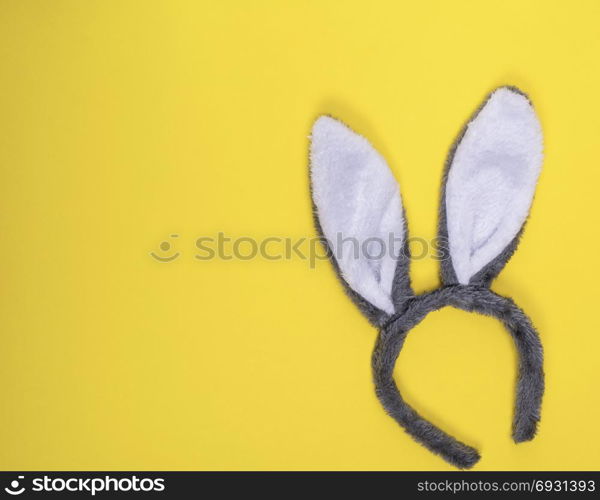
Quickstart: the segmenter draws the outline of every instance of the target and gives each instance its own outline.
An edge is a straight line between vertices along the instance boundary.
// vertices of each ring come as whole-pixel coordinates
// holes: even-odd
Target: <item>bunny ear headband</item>
[[[372,359],[372,365],[376,394],[387,412],[419,443],[457,467],[470,468],[480,459],[477,450],[457,440],[423,418],[404,401],[393,379],[394,365],[409,331],[429,313],[447,306],[495,317],[502,322],[513,338],[519,353],[519,370],[512,436],[516,443],[533,439],[535,435],[544,387],[542,346],[531,321],[512,300],[492,292],[489,286],[514,252],[531,204],[542,161],[542,132],[532,105],[524,94],[512,87],[502,87],[493,92],[464,129],[449,156],[443,181],[439,229],[442,253],[441,270],[442,287],[417,296],[411,289],[408,267],[407,229],[398,185],[385,161],[367,140],[333,118],[322,116],[313,125],[310,149],[312,194],[317,228],[323,237],[331,260],[350,297],[379,332]],[[392,253],[388,247],[393,240],[396,250]]]

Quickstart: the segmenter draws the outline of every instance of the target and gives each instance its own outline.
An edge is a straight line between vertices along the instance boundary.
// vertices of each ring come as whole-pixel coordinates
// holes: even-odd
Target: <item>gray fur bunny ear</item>
[[[513,87],[502,87],[491,93],[474,118],[468,123],[448,160],[445,183],[443,189],[440,224],[440,238],[446,258],[442,260],[442,279],[445,284],[453,283],[487,285],[502,269],[514,251],[531,205],[543,158],[543,148],[541,127],[531,103],[523,93]]]
[[[406,248],[406,226],[398,184],[383,158],[366,139],[333,118],[322,116],[313,124],[310,147],[311,187],[317,228],[325,239],[332,262],[349,295],[372,323],[379,325],[396,312],[399,305],[407,296],[411,294],[407,266],[408,256]]]

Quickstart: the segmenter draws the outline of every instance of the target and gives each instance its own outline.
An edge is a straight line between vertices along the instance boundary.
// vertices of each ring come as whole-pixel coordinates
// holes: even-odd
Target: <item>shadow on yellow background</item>
[[[307,174],[307,137],[317,114],[332,113],[366,136],[387,159],[401,185],[411,236],[435,238],[440,181],[446,154],[461,126],[488,92],[502,84],[517,85],[531,96],[545,131],[546,157],[530,220],[518,251],[492,287],[497,292],[513,296],[537,324],[545,348],[547,384],[539,433],[533,442],[515,446],[510,437],[517,358],[510,337],[495,320],[448,309],[431,315],[410,334],[396,369],[397,382],[409,401],[430,420],[483,453],[477,469],[598,469],[600,457],[600,432],[598,282],[600,147],[600,4],[596,1],[453,1],[418,2],[321,0],[305,2],[150,2],[0,1],[0,163],[2,171],[0,274],[0,397],[0,466],[4,469],[445,469],[452,468],[413,441],[384,413],[372,390],[370,357],[376,334],[342,292],[327,261],[312,268],[303,259],[197,260],[196,238],[213,235],[314,237]],[[413,262],[411,273],[417,291],[437,286],[437,261],[428,258]],[[173,262],[159,262],[149,255],[169,241],[168,254],[181,253]]]

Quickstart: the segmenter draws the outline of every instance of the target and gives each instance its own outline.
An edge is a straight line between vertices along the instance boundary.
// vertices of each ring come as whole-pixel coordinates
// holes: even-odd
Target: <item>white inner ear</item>
[[[502,252],[518,233],[526,219],[533,197],[542,162],[542,134],[540,125],[533,109],[526,97],[508,88],[501,88],[493,93],[484,107],[470,124],[456,150],[448,176],[446,188],[446,212],[450,253],[458,281],[463,284],[468,284],[471,277]]]
[[[389,314],[395,313],[391,298],[392,284],[397,261],[395,257],[403,250],[405,227],[399,187],[385,161],[366,139],[334,119],[322,116],[313,125],[310,156],[313,197],[322,230],[331,247],[343,277],[350,287],[369,302]]]

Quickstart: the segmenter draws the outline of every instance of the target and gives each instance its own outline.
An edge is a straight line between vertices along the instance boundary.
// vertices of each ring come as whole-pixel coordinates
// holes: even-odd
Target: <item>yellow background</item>
[[[231,236],[314,237],[307,176],[307,137],[317,114],[334,114],[368,137],[386,158],[401,184],[411,236],[432,239],[436,233],[439,186],[445,156],[459,129],[489,91],[502,84],[517,85],[531,96],[543,124],[547,155],[530,220],[518,252],[492,287],[495,291],[513,296],[537,324],[545,347],[547,386],[539,435],[533,442],[516,446],[510,439],[516,365],[512,341],[495,320],[449,309],[431,315],[410,334],[395,374],[410,403],[439,426],[482,451],[477,469],[597,469],[600,464],[600,432],[598,282],[600,147],[600,1],[371,1],[224,2],[16,1],[0,1],[0,232],[0,333],[0,467],[16,469],[452,469],[412,440],[383,411],[373,392],[369,361],[376,333],[342,292],[327,261],[311,269],[305,260],[196,261],[194,239],[223,231]],[[429,257],[413,262],[411,273],[417,292],[438,286],[437,262]],[[148,254],[166,239],[182,254],[171,263],[159,263]]]

